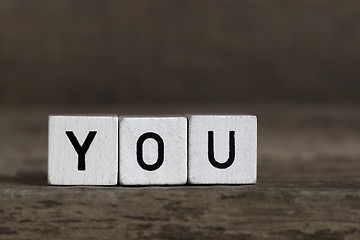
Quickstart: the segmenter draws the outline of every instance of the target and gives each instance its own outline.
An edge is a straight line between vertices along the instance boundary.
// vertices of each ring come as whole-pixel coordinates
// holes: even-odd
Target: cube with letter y
[[[49,115],[49,133],[48,172],[48,180],[50,184],[57,185],[116,185],[118,172],[118,117],[114,115]]]
[[[192,184],[251,184],[256,182],[257,164],[257,120],[256,116],[246,115],[189,115],[189,147],[188,182]]]

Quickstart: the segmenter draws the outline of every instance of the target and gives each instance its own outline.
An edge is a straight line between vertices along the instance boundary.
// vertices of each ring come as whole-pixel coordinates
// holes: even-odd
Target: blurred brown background
[[[185,102],[296,101],[359,100],[360,72],[360,1],[354,0],[337,1],[325,0],[284,1],[252,0],[237,1],[207,0],[99,1],[0,0],[0,103],[22,104],[55,103],[88,103]]]
[[[360,239],[360,94],[360,0],[124,0],[110,1],[80,0],[0,0],[0,239],[225,239],[324,239]],[[258,116],[258,182],[254,185],[242,186],[199,186],[137,187],[51,186],[47,184],[48,114],[70,113],[161,114],[180,114],[189,112],[222,113],[249,113]]]

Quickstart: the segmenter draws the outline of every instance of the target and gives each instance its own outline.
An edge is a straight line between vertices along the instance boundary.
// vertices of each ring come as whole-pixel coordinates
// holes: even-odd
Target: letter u
[[[212,131],[208,131],[208,157],[211,164],[215,167],[221,169],[225,169],[231,166],[233,163],[235,159],[235,131],[230,131],[229,134],[229,157],[227,161],[223,163],[220,163],[215,160],[214,153],[214,132]]]

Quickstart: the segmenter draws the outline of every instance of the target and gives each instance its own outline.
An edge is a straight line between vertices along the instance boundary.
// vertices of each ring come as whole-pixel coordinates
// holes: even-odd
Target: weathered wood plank
[[[360,236],[359,222],[360,218],[360,194],[357,187],[344,184],[336,187],[321,184],[315,185],[309,184],[287,185],[259,184],[255,186],[159,187],[135,188],[58,187],[2,186],[0,193],[0,203],[1,221],[0,234],[7,239],[16,239],[28,237],[96,239],[94,238],[149,239],[194,239],[198,238],[225,239],[244,237],[248,239],[284,239],[293,238],[336,239],[355,238]]]

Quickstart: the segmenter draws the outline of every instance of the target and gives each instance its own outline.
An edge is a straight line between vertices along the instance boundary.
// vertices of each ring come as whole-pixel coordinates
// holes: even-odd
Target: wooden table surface
[[[2,105],[0,113],[0,239],[65,239],[69,238],[84,239],[249,239],[360,239],[360,113],[358,104],[344,103],[294,104],[275,103],[233,104],[220,104],[158,105],[69,106],[14,106]],[[169,114],[191,112],[251,113],[258,115],[258,181],[256,185],[231,186],[225,185],[207,186],[139,187],[49,186],[46,179],[47,151],[47,118],[49,113],[105,113],[128,114]]]

